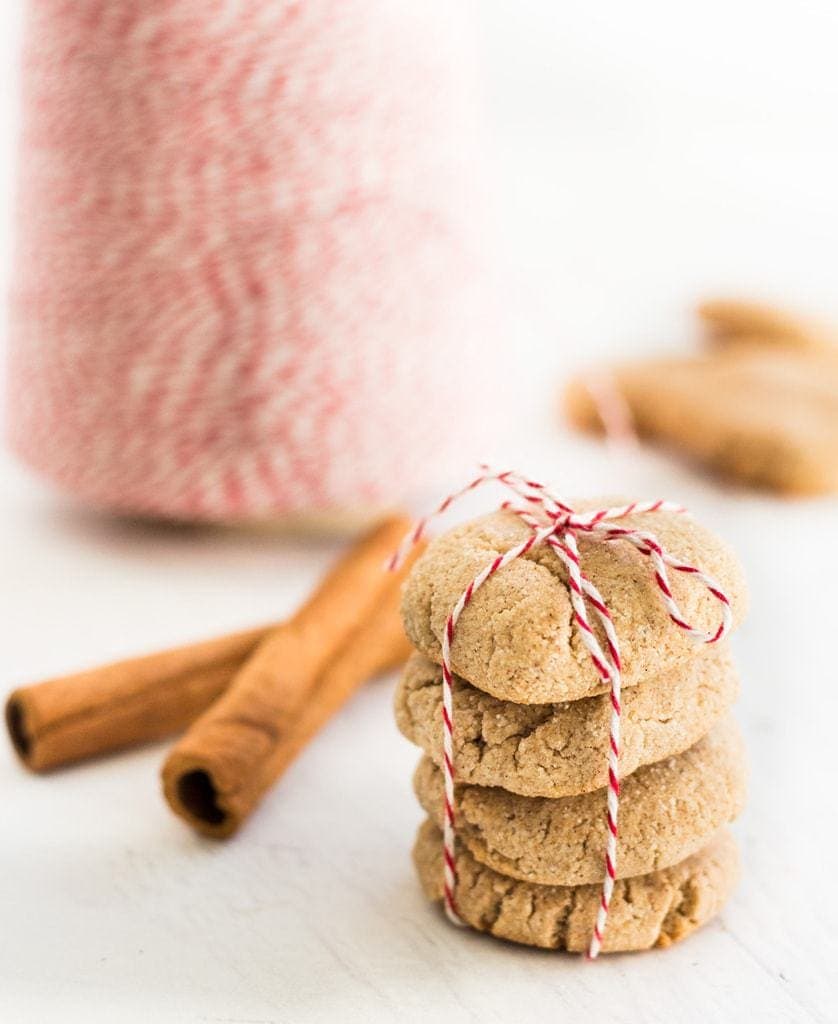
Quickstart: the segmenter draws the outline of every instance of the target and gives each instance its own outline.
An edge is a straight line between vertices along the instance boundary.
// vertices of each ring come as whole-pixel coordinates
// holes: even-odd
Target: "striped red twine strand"
[[[584,535],[605,542],[626,541],[650,559],[656,584],[672,621],[699,642],[711,644],[721,640],[731,628],[732,616],[728,598],[711,576],[667,553],[652,533],[612,524],[636,513],[685,513],[684,507],[660,500],[578,513],[554,496],[545,486],[511,471],[497,473],[484,466],[480,475],[463,488],[445,498],[433,513],[422,519],[406,537],[388,565],[392,571],[398,567],[411,547],[423,537],[430,522],[447,511],[459,498],[489,482],[497,482],[513,493],[515,501],[504,501],[500,508],[516,513],[532,530],[525,540],[494,559],[471,581],[448,616],[442,641],[444,818],[443,823],[444,897],[445,913],[454,924],[463,925],[456,905],[456,826],[454,793],[452,673],[450,651],[459,617],[478,589],[494,574],[538,545],[547,544],[566,567],[575,622],[597,672],[610,689],[611,713],[608,751],[607,826],[604,878],[600,903],[587,955],[590,960],[597,957],[601,949],[617,872],[618,815],[620,790],[619,758],[620,744],[622,668],[618,641],[611,614],[596,586],[582,571],[577,536]],[[670,588],[669,570],[691,575],[708,589],[721,605],[721,622],[711,633],[696,629],[685,620]],[[605,643],[601,643],[592,621],[600,625]]]

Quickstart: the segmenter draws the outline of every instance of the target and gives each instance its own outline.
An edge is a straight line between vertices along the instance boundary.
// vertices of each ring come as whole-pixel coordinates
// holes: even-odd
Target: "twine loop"
[[[518,516],[531,530],[526,539],[494,558],[472,579],[448,615],[442,639],[442,709],[444,800],[443,833],[444,907],[450,921],[462,925],[456,902],[457,870],[451,648],[458,620],[478,589],[494,574],[538,546],[548,545],[566,567],[573,619],[599,677],[609,687],[610,705],[606,815],[607,828],[602,893],[587,955],[592,960],[600,953],[617,873],[617,850],[620,785],[619,761],[620,747],[622,669],[619,643],[612,616],[596,585],[583,572],[577,539],[583,536],[605,543],[627,542],[649,560],[660,596],[673,623],[700,643],[713,644],[725,637],[733,624],[729,599],[713,577],[667,552],[652,532],[619,525],[619,521],[636,514],[686,512],[685,507],[665,501],[639,502],[578,513],[542,484],[513,471],[497,472],[483,465],[480,474],[458,491],[448,495],[431,514],[419,520],[389,561],[389,569],[396,570],[411,547],[423,537],[430,522],[445,513],[458,499],[490,482],[499,483],[514,496],[499,507]],[[719,626],[707,632],[688,623],[670,589],[669,571],[687,574],[705,587],[721,606]],[[594,624],[601,627],[602,642]]]

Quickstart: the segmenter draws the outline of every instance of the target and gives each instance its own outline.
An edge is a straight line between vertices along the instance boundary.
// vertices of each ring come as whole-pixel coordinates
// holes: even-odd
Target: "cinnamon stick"
[[[171,751],[162,768],[164,795],[175,812],[204,834],[220,838],[233,834],[268,790],[287,761],[284,748],[302,711],[311,705],[316,689],[347,653],[352,636],[372,628],[370,620],[388,623],[398,603],[398,589],[405,570],[396,575],[384,572],[384,560],[394,550],[410,525],[407,519],[394,516],[360,542],[340,562],[296,615],[265,638],[216,702],[201,715]],[[346,663],[340,671],[341,685],[347,692],[377,671],[397,663],[406,653],[400,634],[396,641],[388,630],[388,640],[374,655],[366,648],[351,677]]]
[[[7,700],[5,712],[6,725],[15,750],[27,768],[40,772],[105,753],[163,738],[183,729],[217,698],[272,627],[266,626],[119,662],[16,689]]]
[[[399,608],[400,584],[386,597],[375,613],[353,636],[331,665],[325,670],[311,696],[291,724],[282,742],[277,745],[270,762],[269,771],[272,781],[276,782],[306,745],[327,722],[367,680],[400,666],[408,659],[412,648],[405,635]]]

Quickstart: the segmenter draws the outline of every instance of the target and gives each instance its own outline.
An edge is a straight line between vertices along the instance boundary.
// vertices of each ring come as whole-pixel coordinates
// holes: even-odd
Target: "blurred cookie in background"
[[[827,327],[814,332],[805,321],[766,306],[721,301],[704,303],[698,311],[714,343],[710,350],[697,355],[649,359],[610,367],[597,372],[597,380],[607,375],[611,387],[630,412],[632,429],[640,439],[664,445],[724,478],[791,496],[816,495],[838,491],[838,345],[831,344]],[[564,413],[572,425],[584,431],[608,434],[609,410],[602,405],[601,390],[589,386],[590,373],[573,378],[564,392]]]
[[[697,313],[709,341],[720,346],[739,345],[751,345],[757,347],[772,347],[801,351],[838,353],[838,330],[833,326],[769,304],[743,300],[721,298],[706,300],[698,305]]]

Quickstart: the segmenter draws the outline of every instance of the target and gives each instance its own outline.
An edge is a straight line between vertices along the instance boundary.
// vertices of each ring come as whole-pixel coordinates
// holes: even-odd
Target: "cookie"
[[[785,348],[807,351],[834,351],[838,345],[838,332],[829,326],[768,304],[730,299],[707,300],[699,306],[697,311],[711,341],[720,345],[746,344]]]
[[[622,779],[619,818],[618,877],[631,877],[673,865],[700,849],[721,826],[730,822],[741,812],[745,797],[745,759],[741,735],[730,718],[684,753],[644,767]],[[523,797],[500,789],[458,784],[456,791],[457,831],[461,841],[478,861],[507,876],[541,884],[574,885],[596,883],[602,876],[606,836],[606,789],[560,799]],[[422,808],[442,827],[443,773],[425,756],[414,774],[414,788]]]
[[[607,785],[607,767],[603,753],[608,746],[611,705],[607,694],[561,704],[521,705],[500,701],[454,676],[454,765],[458,781],[483,786],[497,786],[525,796],[564,797],[591,791]],[[738,695],[739,681],[727,645],[704,647],[693,661],[623,693],[620,763],[625,776],[644,765],[681,753],[699,740],[723,717]],[[405,666],[395,694],[395,718],[402,734],[432,757],[437,765],[442,765],[442,704],[441,667],[416,652]]]
[[[723,829],[704,849],[676,865],[648,874],[620,880],[615,885],[603,947],[603,952],[624,952],[669,946],[687,936],[719,913],[738,878],[738,853],[731,834]],[[458,884],[455,892],[460,916],[469,926],[502,939],[537,947],[582,952],[588,948],[601,895],[601,885],[568,886],[542,886],[509,878],[477,862],[462,846],[457,856]],[[435,902],[442,899],[442,836],[437,826],[427,819],[420,827],[414,848],[414,860],[426,898]]]
[[[476,593],[460,617],[451,649],[452,668],[461,678],[497,698],[523,704],[552,703],[583,698],[605,691],[573,618],[565,567],[551,550],[543,545],[518,558],[491,577]],[[651,680],[695,657],[698,645],[694,639],[673,624],[660,595],[649,560],[626,542],[609,543],[582,537],[578,540],[584,571],[599,589],[612,614],[621,647],[624,688]],[[456,528],[436,539],[415,565],[403,590],[402,615],[408,637],[419,651],[438,663],[441,658],[440,642],[448,615],[470,582],[489,562],[530,535],[528,527],[511,512],[495,512]],[[667,513],[633,515],[619,522],[622,526],[651,531],[674,556],[700,567],[715,578],[731,599],[735,623],[742,618],[745,608],[745,586],[740,566],[728,548],[689,516]],[[671,585],[685,618],[701,629],[715,629],[720,621],[720,606],[702,585],[683,574],[671,573]],[[578,503],[579,510],[600,507],[600,502]]]
[[[675,449],[723,477],[789,495],[813,495],[838,491],[838,359],[818,354],[741,343],[705,356],[650,361],[614,368],[613,383],[628,404],[637,434]],[[581,379],[571,383],[565,394],[565,410],[570,421],[581,429],[601,432],[602,426],[596,402]]]

